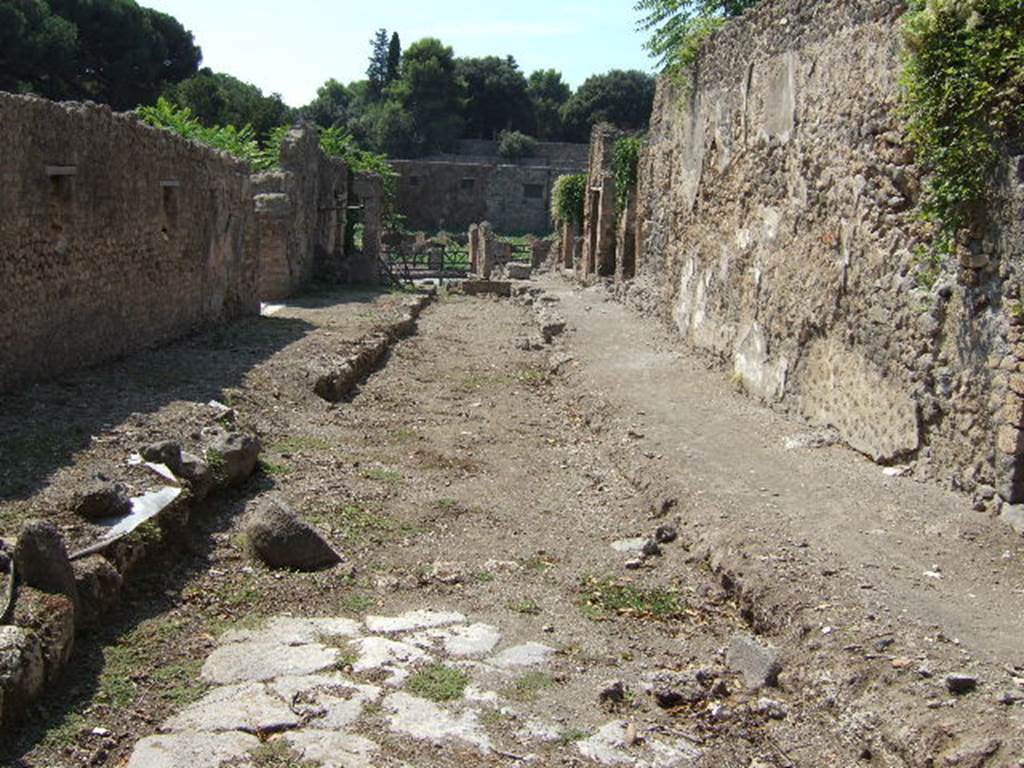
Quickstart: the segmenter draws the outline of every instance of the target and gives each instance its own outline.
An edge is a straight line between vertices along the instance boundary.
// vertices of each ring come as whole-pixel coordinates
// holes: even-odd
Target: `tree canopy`
[[[466,93],[464,138],[494,139],[501,131],[508,130],[531,132],[535,130],[534,108],[528,92],[528,83],[513,57],[488,56],[481,58],[461,58],[456,60],[456,73],[464,84]]]
[[[121,111],[154,102],[168,84],[180,81],[194,74],[201,60],[201,52],[190,33],[174,17],[140,6],[132,0],[0,0],[0,88],[20,92],[32,92],[54,99],[89,99],[107,103]]]
[[[188,107],[197,120],[206,125],[251,125],[258,136],[265,137],[274,128],[291,120],[293,111],[283,101],[278,93],[266,97],[258,87],[223,73],[216,73],[207,68],[192,77],[168,87],[164,95],[173,103],[180,107]]]
[[[651,75],[638,71],[613,70],[605,74],[589,77],[564,105],[561,111],[565,136],[569,141],[583,142],[588,141],[591,128],[597,123],[608,122],[627,130],[641,130],[647,128],[653,107],[655,80]]]
[[[561,140],[563,131],[562,127],[561,110],[572,94],[571,88],[562,78],[561,73],[553,69],[533,71],[528,80],[527,92],[533,106],[535,127],[534,134],[537,138],[545,140]]]
[[[727,18],[738,16],[759,0],[638,0],[634,8],[642,15],[637,28],[649,35],[644,47],[665,71],[673,71],[693,63],[703,41],[719,27]]]
[[[465,122],[463,117],[464,103],[464,87],[458,76],[453,49],[435,38],[425,38],[412,44],[404,53],[400,76],[389,89],[389,93],[412,118],[422,139],[422,147],[426,152],[449,150],[462,133]]]

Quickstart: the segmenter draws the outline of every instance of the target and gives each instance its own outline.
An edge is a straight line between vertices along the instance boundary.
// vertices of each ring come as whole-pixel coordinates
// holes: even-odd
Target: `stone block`
[[[751,689],[777,685],[779,675],[782,670],[782,665],[775,650],[759,642],[749,635],[736,634],[730,640],[726,656],[726,661],[731,670],[742,675],[746,685]]]

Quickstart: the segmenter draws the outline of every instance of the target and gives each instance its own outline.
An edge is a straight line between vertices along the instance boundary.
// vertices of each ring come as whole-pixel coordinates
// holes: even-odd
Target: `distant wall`
[[[515,160],[501,160],[502,163],[518,165],[544,165],[560,168],[580,169],[585,167],[588,159],[588,144],[553,142],[537,142],[536,150],[531,156]],[[499,142],[490,140],[460,140],[457,144],[456,153],[427,159],[448,159],[461,158],[465,160],[489,161],[493,162],[499,157],[498,152]]]
[[[59,104],[41,99],[0,93],[0,124],[4,129],[0,166],[0,392],[27,381],[107,359],[235,316],[259,312],[255,250],[246,242],[255,235],[248,165],[96,105]]]
[[[1020,291],[1024,250],[1024,158],[1009,158],[989,225],[964,256],[935,270],[922,255],[929,243],[915,211],[923,184],[899,116],[900,45],[897,21],[905,6],[890,0],[766,0],[716,33],[702,52],[690,83],[660,80],[639,184],[637,278],[624,289],[633,301],[674,325],[686,342],[720,356],[747,392],[797,411],[815,423],[834,425],[851,445],[879,461],[916,461],[919,471],[965,484],[995,485],[1005,500],[1024,500],[1024,334]]]

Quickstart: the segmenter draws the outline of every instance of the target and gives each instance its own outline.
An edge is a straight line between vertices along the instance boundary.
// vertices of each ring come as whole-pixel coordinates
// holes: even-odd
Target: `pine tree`
[[[387,83],[389,59],[389,38],[386,29],[380,28],[375,34],[371,42],[372,50],[367,71],[367,76],[369,84],[369,93],[372,100],[379,100]]]
[[[385,80],[385,85],[389,85],[393,82],[398,79],[402,52],[400,39],[398,33],[394,32],[391,37],[390,42],[387,59],[387,64]]]

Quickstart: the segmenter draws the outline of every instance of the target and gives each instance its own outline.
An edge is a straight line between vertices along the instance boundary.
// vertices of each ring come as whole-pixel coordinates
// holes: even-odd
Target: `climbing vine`
[[[631,137],[623,137],[616,142],[613,149],[612,170],[615,184],[616,196],[616,212],[620,213],[626,208],[630,192],[637,187],[639,159],[642,143],[639,138]]]
[[[902,26],[906,54],[902,77],[904,96],[903,110],[908,122],[908,135],[919,161],[932,174],[921,205],[923,216],[937,226],[936,250],[950,254],[956,248],[958,239],[980,222],[991,195],[993,177],[1004,145],[1020,139],[1024,118],[1024,4],[1019,0],[913,0]]]
[[[572,223],[578,227],[582,226],[583,221],[587,182],[586,174],[561,175],[556,181],[553,187],[551,201],[551,211],[553,220],[558,223]]]

